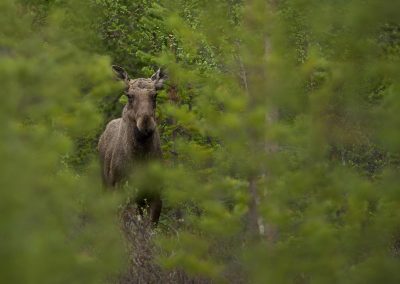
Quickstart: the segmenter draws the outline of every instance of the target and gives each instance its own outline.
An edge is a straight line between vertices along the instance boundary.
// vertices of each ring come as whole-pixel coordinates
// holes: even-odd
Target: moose
[[[105,130],[100,137],[98,145],[103,183],[108,188],[114,188],[127,179],[134,166],[146,160],[153,159],[161,159],[162,154],[160,144],[160,140],[155,117],[156,101],[157,93],[163,86],[164,81],[166,77],[165,73],[160,69],[149,78],[130,79],[127,72],[121,66],[113,65],[112,67],[118,79],[122,80],[125,84],[125,94],[128,100],[122,111],[122,117],[113,120],[108,123]],[[162,205],[160,194],[152,192],[151,194],[141,194],[136,200],[140,215],[143,215],[143,208],[147,206],[148,214],[153,224],[157,224],[160,216]]]

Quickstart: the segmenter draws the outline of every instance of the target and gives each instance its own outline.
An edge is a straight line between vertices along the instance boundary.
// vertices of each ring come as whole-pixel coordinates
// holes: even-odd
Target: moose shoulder
[[[160,69],[150,78],[146,78],[130,79],[127,73],[123,68],[113,65],[112,67],[118,78],[124,81],[126,85],[125,94],[129,100],[123,109],[121,118],[115,119],[109,122],[99,140],[98,147],[100,158],[103,182],[106,187],[115,187],[121,182],[127,179],[135,164],[143,160],[161,158],[161,151],[159,134],[157,128],[155,115],[157,91],[162,88],[165,76]],[[161,200],[160,196],[152,196],[146,199],[148,202],[151,220],[156,223],[158,221],[161,209]],[[144,204],[144,200],[137,200],[139,207]]]

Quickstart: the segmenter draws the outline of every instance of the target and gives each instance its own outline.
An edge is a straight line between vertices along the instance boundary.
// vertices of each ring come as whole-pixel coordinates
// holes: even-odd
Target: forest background
[[[0,165],[0,280],[5,283],[400,283],[400,192],[399,188],[400,112],[400,2],[375,0],[324,1],[318,0],[225,0],[221,1],[187,0],[150,1],[142,0],[0,0],[0,152],[3,161]],[[96,150],[98,138],[108,121],[119,116],[125,101],[122,85],[114,79],[111,64],[123,65],[133,78],[148,77],[160,66],[166,69],[169,80],[157,99],[157,118],[163,147],[163,161],[137,170],[131,180],[118,190],[109,193],[102,189]],[[154,230],[119,216],[140,187],[161,187],[164,206],[159,226]]]

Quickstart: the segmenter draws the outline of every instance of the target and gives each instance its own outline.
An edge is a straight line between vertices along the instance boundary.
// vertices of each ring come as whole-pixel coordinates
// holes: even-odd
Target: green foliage
[[[115,217],[118,201],[116,197],[99,194],[99,184],[97,176],[92,174],[93,170],[77,175],[69,170],[63,162],[63,158],[71,152],[73,139],[94,129],[101,122],[95,103],[108,92],[116,90],[109,69],[109,60],[103,56],[90,55],[76,47],[64,32],[62,14],[66,11],[57,9],[49,13],[48,21],[36,33],[32,25],[36,18],[36,10],[31,10],[32,3],[19,3],[15,1],[1,1],[1,18],[4,23],[0,29],[0,82],[2,89],[0,150],[3,161],[1,168],[1,206],[3,214],[0,219],[1,233],[1,282],[9,283],[98,283],[115,274],[121,269],[122,246]]]
[[[153,70],[149,69],[152,65],[150,60],[152,55],[160,51],[163,45],[167,45],[169,38],[168,34],[163,28],[162,19],[156,16],[156,4],[152,1],[145,0],[137,1],[124,0],[120,1],[104,0],[92,0],[92,5],[98,12],[100,19],[93,24],[98,29],[103,45],[103,50],[108,54],[112,56],[114,62],[120,65],[124,65],[132,76],[143,75],[151,75]]]
[[[119,281],[218,283],[399,283],[400,220],[398,182],[400,138],[399,55],[399,4],[395,1],[280,1],[200,1],[196,0],[138,1],[125,0],[57,1],[0,1],[0,83],[2,88],[0,153],[3,158],[0,200],[4,213],[1,218],[1,278],[6,283],[93,283]],[[136,167],[131,180],[111,194],[102,191],[95,158],[97,140],[106,123],[120,114],[125,101],[121,86],[112,79],[111,64],[122,65],[134,77],[148,77],[160,66],[168,68],[168,84],[158,97],[157,116],[165,160]],[[134,219],[123,224],[124,234],[120,233],[118,211],[144,190],[162,192],[164,207],[158,228],[152,231],[136,225]],[[125,245],[130,256],[127,264],[121,248]]]
[[[173,185],[164,189],[168,199],[197,204],[201,214],[188,216],[186,231],[191,232],[191,237],[181,241],[174,235],[160,238],[170,240],[174,245],[164,245],[169,252],[167,266],[174,265],[195,274],[206,275],[218,281],[222,275],[228,275],[229,280],[282,283],[294,282],[309,283],[364,282],[373,283],[381,279],[394,284],[399,276],[393,268],[399,264],[397,243],[398,223],[388,215],[397,216],[395,208],[389,215],[386,193],[388,184],[383,181],[397,171],[396,122],[397,101],[394,97],[398,75],[397,59],[393,48],[396,44],[396,4],[383,6],[373,0],[364,5],[357,1],[342,3],[291,1],[269,4],[264,1],[253,1],[235,6],[240,21],[232,22],[230,2],[207,3],[191,2],[190,14],[185,12],[186,2],[170,1],[164,3],[167,26],[178,36],[180,45],[188,58],[197,56],[205,44],[213,50],[213,63],[206,70],[195,60],[181,60],[178,54],[166,50],[159,60],[166,60],[175,55],[177,64],[169,62],[171,79],[181,86],[190,86],[192,101],[189,108],[184,104],[168,106],[166,110],[186,134],[172,146],[178,153],[174,163],[187,168],[177,179],[186,186]],[[185,267],[196,257],[199,262],[206,261],[219,268],[219,276],[207,271]],[[206,239],[208,245],[202,249],[208,254],[193,253],[186,244],[190,239],[194,247]],[[243,275],[228,274],[241,258]],[[198,133],[211,142],[205,144],[186,133]],[[227,250],[214,248],[222,243],[229,244]],[[240,186],[220,181],[235,180]],[[179,89],[179,94],[184,97],[187,90]],[[392,174],[382,175],[388,169]],[[201,153],[206,148],[206,158]],[[186,259],[181,250],[186,250]],[[366,273],[374,270],[373,276]]]

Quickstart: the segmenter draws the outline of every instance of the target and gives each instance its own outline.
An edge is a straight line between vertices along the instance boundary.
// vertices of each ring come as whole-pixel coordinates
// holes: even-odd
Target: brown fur
[[[127,86],[126,91],[128,102],[123,109],[121,118],[115,119],[109,122],[99,140],[98,147],[100,158],[103,182],[108,188],[115,187],[120,183],[128,178],[130,173],[136,164],[149,159],[160,159],[162,155],[161,151],[159,134],[157,128],[155,117],[156,98],[157,90],[162,89],[162,84],[165,77],[159,69],[150,79],[141,78],[133,80],[129,79],[127,73],[121,67],[113,66],[114,70],[120,79],[124,80]],[[149,206],[149,214],[152,222],[157,223],[160,215],[162,205],[159,193],[151,196],[142,196],[137,202],[141,213],[144,206]]]

